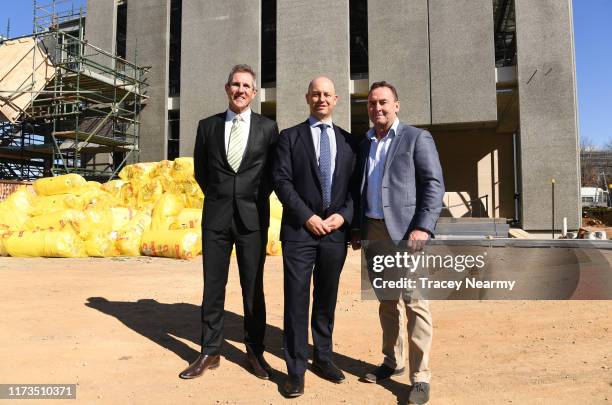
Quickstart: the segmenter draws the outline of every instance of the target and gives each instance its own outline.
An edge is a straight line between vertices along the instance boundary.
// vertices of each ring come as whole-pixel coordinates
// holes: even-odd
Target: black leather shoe
[[[371,372],[367,373],[363,378],[363,381],[371,383],[376,383],[387,379],[392,376],[399,376],[404,374],[406,368],[397,369],[395,370],[391,368],[384,364],[378,367]]]
[[[220,355],[209,355],[201,354],[192,364],[179,374],[179,377],[183,379],[192,379],[200,376],[207,370],[212,370],[218,368],[220,363]]]
[[[265,379],[266,380],[270,379],[272,371],[272,367],[267,363],[262,354],[256,355],[251,351],[247,349],[247,359],[250,365],[255,376],[261,379]]]
[[[312,366],[312,370],[318,375],[323,378],[335,383],[342,383],[345,379],[343,372],[331,361],[313,361]]]
[[[426,404],[429,399],[430,387],[428,383],[422,382],[415,382],[412,386],[408,398],[408,404],[419,405]]]
[[[290,398],[294,398],[303,395],[304,391],[304,376],[289,375],[284,385],[284,393],[286,397]]]

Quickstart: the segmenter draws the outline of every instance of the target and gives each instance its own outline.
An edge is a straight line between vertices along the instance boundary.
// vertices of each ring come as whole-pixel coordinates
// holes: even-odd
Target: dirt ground
[[[281,349],[282,329],[282,262],[280,257],[269,257],[266,266],[265,285],[268,311],[267,348],[266,358],[277,371],[272,381],[259,380],[247,371],[243,352],[241,296],[236,267],[233,261],[226,297],[226,342],[220,368],[194,380],[180,380],[177,374],[198,355],[200,330],[199,312],[202,290],[201,257],[193,261],[145,258],[87,259],[34,259],[0,258],[0,383],[77,383],[77,401],[62,401],[67,403],[208,404],[242,403],[253,404],[301,403],[328,404],[387,404],[404,403],[407,397],[408,375],[398,377],[379,385],[360,382],[358,378],[381,361],[380,346],[381,337],[376,302],[360,300],[358,255],[353,252],[348,259],[341,281],[334,339],[336,362],[347,374],[346,383],[335,385],[307,372],[305,394],[296,400],[285,400],[279,392],[286,375]],[[431,404],[491,404],[510,403],[533,404],[612,404],[612,301],[433,301],[432,306],[435,329],[431,366],[433,371]]]

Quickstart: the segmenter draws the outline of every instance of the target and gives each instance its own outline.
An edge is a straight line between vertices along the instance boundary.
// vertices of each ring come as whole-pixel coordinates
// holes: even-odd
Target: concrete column
[[[393,84],[397,89],[401,103],[400,119],[414,125],[431,125],[429,50],[428,17],[427,0],[368,0],[368,37],[369,83],[384,80]]]
[[[323,0],[313,0],[306,2],[299,0],[277,0],[277,82],[276,97],[277,103],[277,120],[280,130],[306,120],[309,110],[305,98],[309,81],[319,75],[328,75],[335,83],[336,92],[339,97],[333,116],[334,123],[350,131],[350,104],[349,5],[348,0],[327,1]]]
[[[87,0],[86,20],[85,33],[85,38],[92,44],[106,51],[114,54],[116,50],[117,7],[114,0]]]
[[[429,0],[430,61],[431,69],[431,100],[432,124],[479,122],[497,121],[494,46],[493,8],[491,0]]]
[[[167,158],[167,126],[168,79],[169,41],[169,26],[170,0],[149,0],[145,1],[128,1],[127,12],[127,35],[126,54],[128,60],[133,61],[138,65],[151,67],[146,79],[149,85],[146,89],[147,100],[144,108],[140,114],[140,132],[139,145],[141,162],[162,160]]]
[[[228,103],[224,88],[229,72],[234,65],[245,63],[250,65],[256,72],[259,79],[261,60],[261,0],[228,0],[224,1],[202,0],[182,0],[181,62],[180,125],[180,156],[193,156],[193,151],[198,120],[226,110]],[[259,112],[260,103],[258,96],[252,103],[252,110]]]
[[[579,153],[577,134],[576,85],[571,0],[542,0],[535,2],[528,0],[515,0],[516,14],[520,126],[520,140],[522,224],[525,229],[536,230],[551,229],[551,179],[556,178],[555,228],[561,229],[563,216],[568,218],[568,228],[575,229],[579,228],[581,207],[580,196]]]

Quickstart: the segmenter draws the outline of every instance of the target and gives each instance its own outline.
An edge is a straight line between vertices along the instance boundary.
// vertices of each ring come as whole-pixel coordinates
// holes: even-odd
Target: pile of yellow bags
[[[72,174],[36,180],[33,185],[34,193],[23,187],[19,188],[0,204],[0,256],[33,257],[84,257],[135,256],[142,255],[189,259],[201,254],[201,225],[204,196],[193,176],[193,158],[177,158],[177,160],[134,164],[126,166],[119,174],[119,179],[102,184],[86,180],[78,174]],[[271,220],[267,253],[271,255],[280,255],[279,231],[282,212],[281,204],[273,193],[271,200]]]

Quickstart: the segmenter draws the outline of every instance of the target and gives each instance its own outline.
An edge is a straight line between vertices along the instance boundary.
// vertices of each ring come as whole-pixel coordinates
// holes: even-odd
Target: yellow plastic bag
[[[31,217],[23,224],[23,229],[29,231],[40,230],[59,231],[70,230],[75,232],[78,234],[85,231],[85,216],[81,211],[70,209],[65,209],[67,210],[58,211],[43,215]]]
[[[4,241],[5,247],[9,255],[15,257],[69,257],[71,258],[87,256],[83,243],[79,237],[72,231],[21,231],[14,233]]]
[[[4,231],[6,232],[0,233],[0,256],[6,256],[9,254],[8,253],[5,246],[5,239],[6,239],[14,233],[12,232],[8,232]]]
[[[270,218],[274,218],[280,220],[282,219],[282,205],[275,193],[273,192],[270,196]]]
[[[178,213],[170,227],[171,230],[180,229],[201,229],[202,209],[196,208],[185,208]]]
[[[116,241],[118,234],[116,231],[107,232],[105,231],[97,231],[90,234],[88,239],[83,242],[87,253],[89,256],[100,257],[111,257],[120,255],[120,251],[116,245]]]
[[[267,255],[274,256],[282,256],[282,251],[280,239],[280,229],[281,221],[275,218],[270,218],[270,226],[268,229],[268,239],[266,247],[266,251]]]
[[[128,184],[128,182],[123,180],[117,179],[119,180],[112,180],[105,183],[101,185],[101,189],[106,192],[113,196],[115,198],[119,198],[120,193],[122,188],[124,184]]]
[[[175,159],[173,164],[172,171],[172,177],[177,181],[182,181],[192,179],[194,178],[194,162],[193,157],[180,157]]]
[[[148,256],[156,256],[172,258],[189,259],[196,257],[201,251],[201,232],[194,230],[163,230],[161,231],[148,231],[143,234],[141,244],[141,254]]]
[[[140,256],[140,246],[143,233],[150,230],[151,222],[151,216],[148,214],[141,211],[137,211],[128,224],[121,229],[117,234],[116,245],[121,255],[130,256]]]
[[[137,194],[136,198],[137,202],[137,206],[139,209],[152,208],[160,198],[163,194],[163,188],[160,181],[157,179],[152,179],[150,182],[138,185],[134,185],[132,181],[133,190],[137,190]],[[133,206],[132,204],[127,206]]]
[[[70,209],[83,210],[83,200],[77,196],[69,194],[59,194],[57,195],[36,197],[33,202],[32,208],[30,214],[34,216],[44,215],[63,210]]]
[[[69,193],[80,187],[84,186],[87,182],[83,177],[74,173],[53,177],[42,178],[34,181],[33,185],[34,189],[39,196],[46,196]]]
[[[6,210],[12,213],[17,213],[17,212],[28,215],[31,214],[32,207],[36,198],[35,194],[24,186],[19,186],[16,190],[9,195],[2,204],[3,204],[3,211]]]
[[[118,174],[119,178],[126,181],[133,180],[135,179],[141,181],[148,179],[151,171],[154,170],[158,163],[156,162],[144,162],[130,165],[126,165]]]
[[[170,226],[174,221],[174,217],[177,216],[184,207],[184,206],[181,196],[171,193],[165,193],[156,203],[153,209],[152,218],[151,230],[168,230]]]
[[[17,230],[21,229],[23,225],[28,218],[28,215],[24,212],[16,209],[10,204],[5,201],[0,203],[0,233],[9,230]]]

